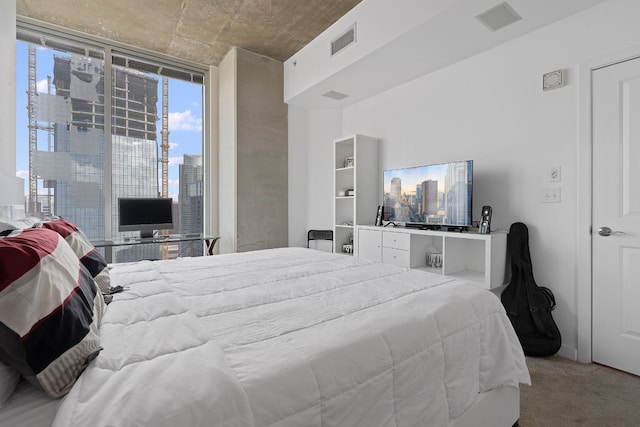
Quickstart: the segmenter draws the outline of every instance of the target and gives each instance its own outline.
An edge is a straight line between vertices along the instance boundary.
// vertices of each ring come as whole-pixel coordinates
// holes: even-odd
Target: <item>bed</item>
[[[66,395],[54,399],[24,380],[0,408],[0,426],[176,426],[411,426],[512,426],[519,417],[519,384],[531,383],[520,344],[496,295],[472,284],[444,276],[303,248],[281,248],[244,253],[109,265],[110,288],[122,287],[99,316],[99,353],[85,366]]]

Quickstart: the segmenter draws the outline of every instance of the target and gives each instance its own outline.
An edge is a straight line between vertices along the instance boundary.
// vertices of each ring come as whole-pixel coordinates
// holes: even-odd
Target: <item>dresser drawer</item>
[[[392,264],[404,267],[410,267],[410,252],[407,250],[398,249],[386,247],[383,247],[382,252],[382,263]]]
[[[410,248],[410,234],[407,233],[389,232],[386,231],[382,233],[383,237],[382,242],[382,246],[385,247],[406,250],[407,252]]]

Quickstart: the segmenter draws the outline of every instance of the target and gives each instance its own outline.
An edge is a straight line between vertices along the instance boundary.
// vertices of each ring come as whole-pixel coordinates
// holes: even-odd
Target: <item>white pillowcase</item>
[[[19,219],[12,219],[0,218],[0,231],[7,230],[17,230],[21,229],[30,228],[34,225],[40,223],[41,219],[34,217],[27,217]]]
[[[7,365],[0,361],[0,407],[6,402],[11,395],[15,389],[19,381],[20,377],[19,372],[15,369]]]

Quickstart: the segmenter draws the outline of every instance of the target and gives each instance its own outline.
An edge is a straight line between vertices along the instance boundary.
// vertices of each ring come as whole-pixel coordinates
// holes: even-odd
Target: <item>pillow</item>
[[[13,220],[4,218],[0,219],[0,231],[7,230],[16,230],[28,228],[32,227],[37,224],[42,220],[36,217],[24,217],[26,218],[17,219]]]
[[[26,380],[43,389],[45,393],[53,397],[58,397],[67,393],[89,361],[93,359],[101,349],[98,331],[104,309],[104,300],[90,274],[63,238],[54,231],[43,228],[33,228],[17,231],[0,240],[0,360],[16,369]]]
[[[19,381],[20,375],[18,371],[4,363],[0,362],[0,408],[6,402],[13,392]]]
[[[110,287],[110,277],[106,261],[90,242],[84,233],[74,224],[63,218],[59,218],[54,220],[41,223],[41,227],[55,231],[64,238],[94,279],[102,292],[107,292]]]

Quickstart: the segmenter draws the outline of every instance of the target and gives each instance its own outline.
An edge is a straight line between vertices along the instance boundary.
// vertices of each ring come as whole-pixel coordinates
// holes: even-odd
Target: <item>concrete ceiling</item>
[[[282,61],[289,58],[361,1],[356,0],[25,0],[16,0],[16,14],[108,39],[205,65],[218,65],[232,46],[239,47]]]

